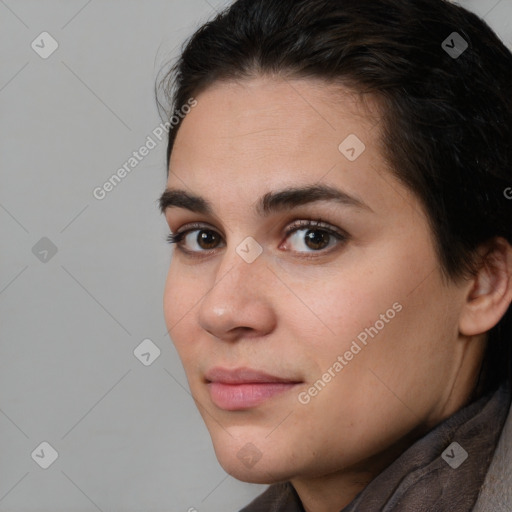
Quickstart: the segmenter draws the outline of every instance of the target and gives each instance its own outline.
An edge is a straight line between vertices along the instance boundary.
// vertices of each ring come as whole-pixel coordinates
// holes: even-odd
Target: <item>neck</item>
[[[290,480],[298,495],[306,512],[339,512],[345,507],[379,474],[406,450],[412,444],[429,430],[427,426],[422,426],[409,433],[405,438],[401,438],[398,442],[384,450],[350,468],[326,475],[308,478],[298,478]]]
[[[329,478],[320,478],[305,480],[293,480],[292,483],[300,498],[305,512],[338,512],[352,501],[355,496],[371,481],[374,475],[364,475],[356,473],[345,473],[341,479],[339,475],[330,475]]]

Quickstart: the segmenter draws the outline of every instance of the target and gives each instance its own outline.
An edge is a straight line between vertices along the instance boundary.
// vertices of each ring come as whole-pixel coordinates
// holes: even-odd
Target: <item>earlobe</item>
[[[504,238],[498,237],[481,249],[482,262],[477,274],[471,279],[471,283],[460,318],[459,325],[460,333],[466,336],[472,336],[484,333],[488,331],[497,324],[509,308],[512,301],[512,247]]]

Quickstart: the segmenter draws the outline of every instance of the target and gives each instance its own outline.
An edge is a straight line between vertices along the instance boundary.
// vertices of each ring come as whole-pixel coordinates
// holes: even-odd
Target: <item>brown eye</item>
[[[325,253],[324,249],[336,246],[347,241],[349,237],[346,233],[321,221],[302,220],[296,222],[286,230],[286,249],[295,252],[310,256],[316,253]],[[218,248],[223,246],[222,236],[214,230],[203,226],[197,226],[169,235],[167,239],[169,243],[174,244],[184,253],[191,256],[203,256],[212,253]]]
[[[213,249],[219,241],[220,237],[214,231],[208,230],[200,230],[197,235],[196,240],[197,244],[204,249]]]
[[[329,243],[330,239],[332,235],[331,235],[325,231],[321,230],[308,230],[305,236],[306,245],[310,248],[314,250],[320,250],[326,247]]]
[[[310,254],[317,252],[321,253],[326,248],[330,246],[335,246],[348,240],[348,235],[346,235],[340,230],[321,221],[313,221],[303,220],[295,223],[287,229],[287,248],[291,245],[291,251],[299,253]]]
[[[167,241],[172,244],[176,244],[179,249],[186,253],[197,253],[199,254],[214,250],[222,239],[218,233],[213,230],[204,227],[202,228],[188,229],[168,235]]]

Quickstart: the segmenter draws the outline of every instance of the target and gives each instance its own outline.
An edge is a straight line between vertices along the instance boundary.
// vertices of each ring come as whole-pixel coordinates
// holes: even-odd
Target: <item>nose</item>
[[[224,341],[235,341],[241,337],[257,337],[266,335],[274,329],[276,324],[276,316],[272,301],[272,290],[275,277],[266,264],[264,254],[260,254],[253,262],[248,263],[236,252],[234,247],[227,247],[222,260],[215,274],[215,280],[201,301],[198,311],[198,319],[199,325],[213,336]]]

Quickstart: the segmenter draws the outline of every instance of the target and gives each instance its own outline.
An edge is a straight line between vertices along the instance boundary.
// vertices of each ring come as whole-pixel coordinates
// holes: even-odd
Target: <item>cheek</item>
[[[387,425],[390,434],[399,436],[419,420],[430,421],[444,397],[456,362],[455,346],[457,319],[455,308],[449,306],[453,299],[442,285],[437,271],[419,285],[419,274],[396,268],[395,272],[375,274],[367,279],[360,279],[358,287],[355,280],[343,280],[352,293],[330,290],[329,300],[318,296],[318,301],[323,301],[324,320],[336,334],[330,336],[329,341],[319,342],[310,352],[318,367],[310,376],[310,382],[316,381],[335,364],[339,356],[343,357],[343,366],[330,381],[315,399],[313,407],[326,412],[328,427],[357,425],[363,438],[375,436],[371,424]],[[422,270],[423,276],[429,272],[425,265]]]
[[[174,325],[177,319],[177,308],[179,308],[179,303],[177,300],[178,293],[177,292],[177,285],[175,277],[173,275],[173,265],[171,264],[168,271],[165,284],[163,300],[164,315],[167,327],[169,329]]]
[[[439,392],[440,381],[432,382],[437,376],[445,378],[450,370],[451,361],[448,340],[456,336],[456,311],[450,311],[450,304],[453,299],[442,285],[434,253],[427,243],[411,243],[398,248],[394,246],[377,258],[361,254],[347,262],[344,268],[318,279],[290,282],[290,288],[296,290],[298,296],[305,297],[309,312],[303,306],[288,310],[289,325],[295,326],[295,334],[302,342],[302,348],[315,363],[311,368],[310,377],[318,378],[318,373],[327,371],[335,362],[338,356],[347,353],[348,365],[366,369],[360,372],[349,371],[350,381],[359,380],[369,392],[369,381],[375,384],[379,380],[367,369],[379,370],[392,388],[407,395],[427,384],[432,393]]]
[[[300,300],[296,300],[292,297],[287,297],[279,303],[280,317],[287,318],[286,323],[296,330],[296,334],[303,343],[305,349],[315,354],[313,359],[320,361],[325,365],[333,358],[349,349],[352,340],[356,339],[358,335],[364,340],[365,330],[377,322],[379,330],[396,320],[398,306],[392,306],[404,298],[403,290],[409,287],[402,274],[397,276],[389,267],[386,272],[376,267],[376,263],[362,258],[354,258],[354,264],[348,264],[345,258],[343,268],[338,268],[319,276],[314,273],[307,277],[303,274],[294,278],[286,279],[288,286]],[[384,325],[379,315],[384,315],[389,322]]]
[[[164,316],[169,335],[179,354],[182,359],[186,358],[186,348],[195,345],[186,341],[190,339],[195,326],[190,322],[194,318],[195,306],[198,300],[196,288],[193,281],[182,272],[178,271],[178,265],[171,262],[167,276],[164,292],[163,302]]]

